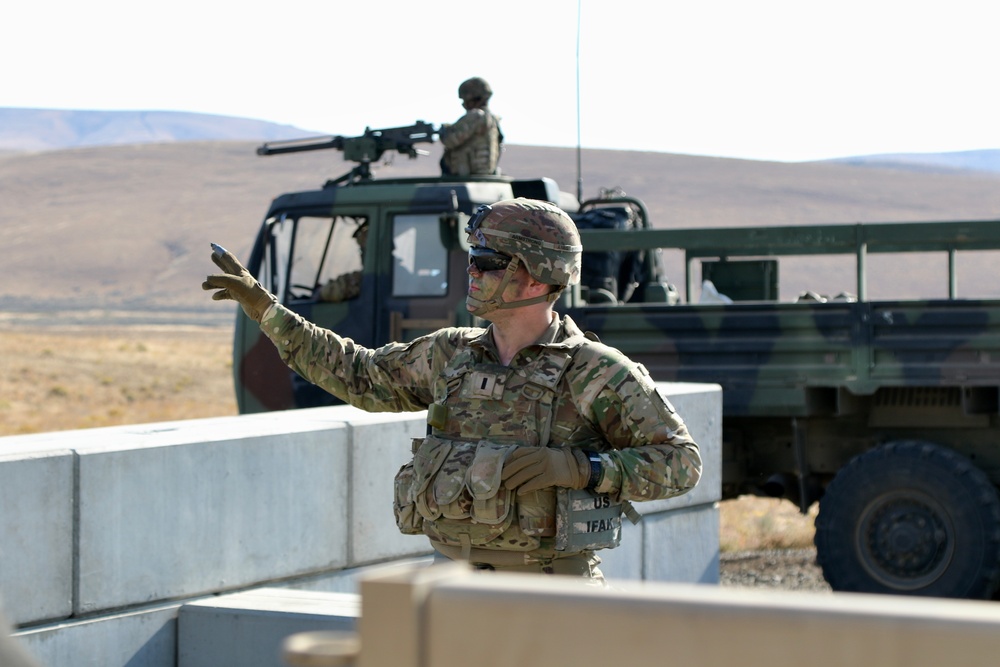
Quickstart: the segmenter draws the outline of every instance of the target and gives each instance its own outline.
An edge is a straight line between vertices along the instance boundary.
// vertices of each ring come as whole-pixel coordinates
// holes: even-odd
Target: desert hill
[[[184,318],[219,318],[222,306],[210,301],[199,284],[210,269],[209,242],[216,241],[245,257],[270,200],[281,192],[314,188],[351,168],[335,151],[266,157],[255,156],[256,142],[215,141],[132,144],[0,155],[0,242],[5,250],[6,268],[0,287],[0,306],[8,320],[26,317],[25,311],[102,314],[103,310],[143,310],[173,321]],[[601,187],[618,187],[646,201],[656,227],[730,226],[950,219],[1000,219],[1000,175],[983,172],[928,172],[833,163],[788,164],[643,152],[584,150],[582,155],[584,196],[593,198]],[[516,177],[551,176],[567,191],[576,191],[576,150],[509,145],[500,164],[505,172]],[[944,286],[941,257],[892,269],[893,281]],[[414,160],[396,154],[393,164],[375,170],[383,177],[436,173],[440,146],[430,144],[431,155]],[[960,273],[960,288],[1000,283],[982,274],[998,264],[990,259]],[[851,287],[852,265],[825,284],[809,285],[818,291]],[[781,278],[818,273],[811,262]],[[684,276],[681,268],[670,271],[675,282]]]
[[[209,140],[255,140],[264,141],[302,137],[314,134],[294,127],[252,119],[186,112],[160,111],[115,111],[0,108],[0,151],[38,151],[93,146]]]
[[[268,141],[315,136],[323,133],[255,119],[189,112],[145,110],[128,111],[43,109],[0,107],[0,153],[49,150],[94,146],[203,141]],[[834,159],[830,162],[859,166],[920,171],[973,171],[1000,173],[1000,148],[951,152],[861,155]]]
[[[932,153],[886,154],[869,155],[841,158],[833,161],[845,164],[924,171],[965,170],[1000,173],[1000,150],[990,149],[986,150],[978,150]]]

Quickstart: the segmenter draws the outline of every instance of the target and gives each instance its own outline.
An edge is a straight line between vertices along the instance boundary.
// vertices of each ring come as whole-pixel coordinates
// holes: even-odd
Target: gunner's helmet
[[[464,101],[475,100],[488,101],[492,95],[492,90],[489,84],[483,79],[479,77],[473,77],[461,83],[458,90],[458,97]]]

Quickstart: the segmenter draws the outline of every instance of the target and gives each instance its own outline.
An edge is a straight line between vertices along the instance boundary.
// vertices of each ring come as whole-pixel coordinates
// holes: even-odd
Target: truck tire
[[[825,578],[835,591],[898,594],[988,600],[997,589],[1000,572],[1000,498],[987,476],[965,457],[949,449],[931,443],[916,441],[897,441],[875,448],[855,457],[841,469],[825,491],[815,522],[817,557]]]

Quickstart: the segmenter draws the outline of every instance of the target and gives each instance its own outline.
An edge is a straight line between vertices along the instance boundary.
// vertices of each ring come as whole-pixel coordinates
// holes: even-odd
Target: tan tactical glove
[[[247,316],[259,323],[267,309],[278,300],[262,287],[232,253],[213,243],[212,261],[226,273],[209,275],[202,285],[203,290],[220,290],[212,295],[213,300],[235,300],[240,304]]]
[[[522,495],[541,489],[551,487],[585,488],[589,480],[590,472],[589,462],[584,452],[576,448],[518,447],[507,456],[501,475],[508,488],[517,489],[518,495]]]

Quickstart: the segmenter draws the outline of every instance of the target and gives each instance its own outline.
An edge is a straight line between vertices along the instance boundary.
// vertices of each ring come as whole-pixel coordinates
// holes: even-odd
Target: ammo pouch
[[[429,435],[413,440],[414,460],[400,469],[395,478],[393,508],[398,528],[405,534],[424,534],[446,545],[461,547],[469,546],[516,551],[530,551],[540,548],[542,538],[554,538],[554,550],[566,553],[616,547],[620,542],[623,505],[586,490],[544,489],[518,497],[501,483],[502,468],[508,452],[517,445],[493,443],[489,441],[465,442]]]
[[[462,442],[429,435],[413,440],[414,458],[409,471],[405,465],[396,477],[394,510],[400,531],[408,534],[423,533],[446,544],[483,546],[495,540],[511,528],[516,513],[512,511],[514,494],[501,483],[502,466],[508,452],[514,445],[504,445],[486,441]],[[538,547],[537,539],[519,547],[526,550]]]
[[[616,547],[620,544],[623,508],[623,503],[613,503],[608,496],[581,489],[558,488],[556,492],[557,505],[556,510],[556,526],[555,547],[556,551],[573,552]]]
[[[488,441],[463,442],[430,435],[413,440],[414,460],[401,468],[395,479],[394,508],[397,525],[404,534],[424,534],[446,545],[464,547],[469,546],[516,551],[530,551],[540,548],[542,539],[556,536],[556,489],[543,489],[518,497],[501,482],[503,462],[514,444],[500,444]]]
[[[394,479],[394,489],[393,510],[397,526],[401,533],[409,535],[416,535],[423,534],[423,519],[416,511],[415,504],[413,499],[414,479],[413,461],[411,461],[400,468]]]

